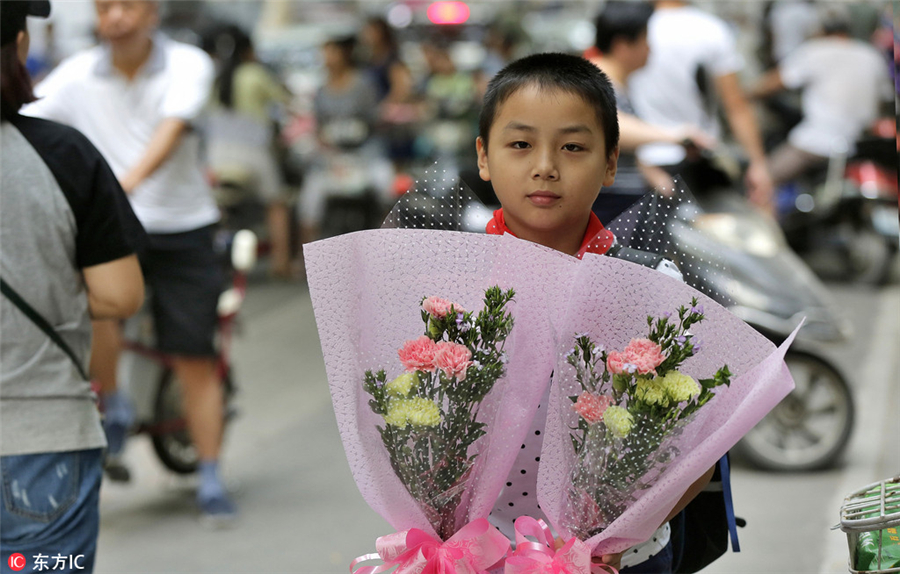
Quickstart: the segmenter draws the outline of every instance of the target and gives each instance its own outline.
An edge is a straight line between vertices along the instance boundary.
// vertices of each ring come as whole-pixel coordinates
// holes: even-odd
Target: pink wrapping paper
[[[489,423],[488,434],[474,445],[480,453],[461,508],[460,524],[487,516],[505,481],[553,371],[562,373],[574,333],[589,333],[597,344],[621,351],[631,338],[646,334],[646,316],[675,310],[696,296],[705,308],[706,320],[691,330],[704,342],[702,351],[685,363],[683,371],[697,378],[709,377],[725,362],[735,375],[731,387],[717,389],[717,396],[702,409],[677,440],[683,454],[609,529],[587,541],[595,554],[621,551],[648,538],[674,506],[684,490],[731,447],[792,389],[793,384],[782,357],[792,338],[778,349],[731,313],[697,291],[652,269],[603,256],[587,255],[582,261],[513,237],[418,229],[382,229],[354,233],[308,244],[305,249],[309,285],[338,425],[350,467],[363,499],[398,531],[414,528],[436,535],[426,516],[395,475],[376,428],[384,420],[370,410],[362,385],[364,370],[386,368],[389,380],[403,372],[396,351],[405,341],[422,334],[419,306],[422,297],[435,295],[454,301],[471,310],[479,310],[485,288],[494,285],[517,290],[510,308],[516,323],[507,341],[508,371],[485,400],[480,419]],[[549,410],[538,482],[538,501],[560,535],[568,536],[559,521],[571,450],[566,423],[574,415],[566,390],[554,385],[550,392],[553,404],[565,406]]]
[[[598,346],[602,345],[608,350],[622,350],[632,338],[647,336],[647,315],[656,317],[689,305],[692,297],[697,297],[704,308],[705,320],[690,330],[702,343],[702,349],[679,369],[697,379],[710,377],[726,362],[734,375],[730,387],[718,387],[714,398],[701,409],[676,440],[681,455],[658,478],[652,487],[639,493],[639,499],[604,531],[586,541],[596,555],[622,551],[649,538],[677,503],[684,491],[792,390],[793,382],[782,358],[794,335],[778,348],[724,308],[685,284],[645,267],[606,257],[586,255],[576,273],[565,316],[558,328],[561,334],[554,377],[561,380],[551,386],[550,405],[538,479],[538,501],[557,532],[565,538],[571,536],[564,526],[565,495],[571,478],[573,452],[568,429],[575,426],[578,415],[572,410],[569,395],[577,394],[575,382],[564,375],[572,368],[566,364],[565,355],[572,346],[575,334],[587,333]]]
[[[559,321],[559,302],[565,300],[569,282],[578,260],[509,236],[489,236],[447,231],[408,229],[378,229],[349,234],[305,245],[309,286],[339,430],[354,479],[366,502],[398,531],[414,528],[436,535],[427,518],[393,471],[377,430],[384,420],[371,411],[362,385],[364,370],[385,368],[389,380],[403,372],[396,352],[406,340],[419,336],[423,328],[418,308],[422,297],[436,295],[456,302],[469,310],[479,310],[486,287],[514,288],[517,294],[509,307],[516,321],[505,347],[508,359],[507,376],[499,380],[483,404],[480,419],[489,423],[488,434],[473,445],[480,452],[462,504],[467,516],[459,517],[459,524],[487,516],[502,487],[548,381],[555,362],[554,323]]]

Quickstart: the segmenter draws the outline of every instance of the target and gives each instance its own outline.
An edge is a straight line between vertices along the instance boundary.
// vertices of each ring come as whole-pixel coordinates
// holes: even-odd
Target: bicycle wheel
[[[191,474],[197,471],[199,459],[196,449],[191,439],[183,412],[181,385],[172,369],[166,368],[161,375],[156,397],[153,426],[154,430],[151,434],[153,448],[163,465],[177,474]],[[233,415],[230,405],[234,390],[229,370],[224,376],[223,383],[224,402],[223,411],[226,415],[223,420],[223,430]]]
[[[848,443],[854,423],[854,405],[851,391],[845,379],[832,365],[815,355],[790,350],[784,359],[795,381],[795,389],[783,400],[739,442],[736,448],[738,454],[752,464],[764,470],[785,471],[810,471],[826,468],[835,463]]]

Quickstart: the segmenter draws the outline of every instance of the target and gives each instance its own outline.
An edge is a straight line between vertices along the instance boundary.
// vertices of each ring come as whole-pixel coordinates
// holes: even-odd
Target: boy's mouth
[[[547,206],[552,204],[561,198],[559,195],[549,191],[540,190],[531,193],[526,196],[534,206]]]

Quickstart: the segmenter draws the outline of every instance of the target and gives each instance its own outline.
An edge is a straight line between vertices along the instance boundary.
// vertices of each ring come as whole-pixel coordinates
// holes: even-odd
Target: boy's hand
[[[607,554],[600,557],[592,557],[592,563],[599,564],[604,564],[612,567],[618,570],[621,568],[621,560],[624,554],[624,550],[623,552],[612,554]],[[566,543],[561,538],[557,537],[555,540],[555,549],[558,550]]]
[[[619,553],[602,555],[602,557],[593,557],[592,562],[596,564],[604,564],[612,567],[618,570],[621,568],[621,560],[624,552]]]

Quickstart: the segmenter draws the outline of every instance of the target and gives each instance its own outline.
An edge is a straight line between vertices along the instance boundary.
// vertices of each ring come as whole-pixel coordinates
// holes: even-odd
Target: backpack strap
[[[74,352],[50,324],[7,283],[0,277],[0,291],[39,328],[71,359],[81,377],[86,381],[90,380],[82,365]]]
[[[732,545],[732,552],[740,552],[740,548],[737,531],[737,521],[735,516],[730,477],[730,467],[727,453],[719,461],[727,521]]]

